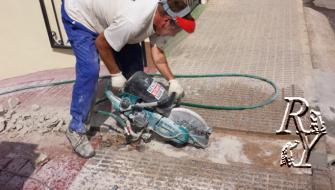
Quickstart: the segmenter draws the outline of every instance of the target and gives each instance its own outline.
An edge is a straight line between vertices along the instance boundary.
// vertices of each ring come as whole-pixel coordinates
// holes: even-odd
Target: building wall
[[[0,80],[6,78],[44,70],[69,67],[73,67],[75,60],[71,50],[53,50],[50,45],[47,34],[39,2],[38,0],[11,0],[7,1],[2,1],[0,8],[0,21],[1,25],[0,46]]]
[[[0,7],[0,16],[1,30],[0,41],[0,80],[3,79],[17,76],[40,71],[61,68],[73,67],[76,62],[71,50],[63,50],[51,48],[41,10],[39,0],[6,0],[8,1],[3,1]],[[44,0],[49,14],[49,22],[55,32],[57,30],[51,4],[51,0]],[[57,12],[60,18],[60,9],[61,0],[54,0],[58,11]],[[194,6],[200,2],[199,0],[188,0],[187,2],[192,6]],[[62,23],[61,24],[63,34],[65,34]],[[153,65],[150,61],[148,56],[149,65]]]

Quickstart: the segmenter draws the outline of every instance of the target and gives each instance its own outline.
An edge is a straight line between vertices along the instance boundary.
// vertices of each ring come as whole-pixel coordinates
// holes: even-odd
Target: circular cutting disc
[[[209,135],[211,134],[212,130],[212,129],[208,127],[208,126],[202,117],[198,114],[188,109],[184,108],[173,108],[170,113],[169,118],[170,119],[176,123],[182,125],[188,129],[191,137],[191,142],[189,143],[192,143],[203,148],[207,147]]]

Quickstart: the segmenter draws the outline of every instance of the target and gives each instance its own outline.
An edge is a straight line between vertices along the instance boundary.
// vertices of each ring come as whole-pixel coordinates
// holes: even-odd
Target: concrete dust
[[[126,139],[124,135],[118,133],[104,132],[105,133],[101,133],[102,138],[101,145],[103,147],[110,147],[118,149],[124,147],[126,143]]]
[[[21,103],[19,99],[15,97],[16,98],[12,98],[8,99],[8,105],[9,109],[12,109],[10,110],[14,109]]]
[[[280,167],[281,151],[286,143],[292,140],[276,138],[271,136],[264,136],[263,138],[259,138],[259,136],[252,134],[230,133],[223,133],[217,132],[212,134],[209,146],[205,149],[199,149],[188,145],[182,148],[178,148],[166,143],[153,140],[149,143],[145,145],[145,151],[151,151],[160,153],[170,157],[206,161],[214,163],[236,165],[234,164],[240,163],[273,169],[286,171],[287,167]],[[294,157],[298,160],[301,156],[303,149],[300,144],[296,149]],[[296,169],[293,173],[299,174],[309,172],[301,169]]]
[[[334,45],[335,41],[335,36],[334,32],[331,27],[327,18],[322,14],[310,8],[306,7],[304,9],[306,20],[307,28],[309,36],[313,69],[309,75],[305,79],[305,88],[304,86],[305,97],[310,103],[312,107],[318,107],[320,110],[322,115],[326,120],[331,121],[335,121],[335,104],[334,100],[335,96],[335,88],[333,84],[332,84],[335,79],[335,67],[334,63],[335,57],[335,49]],[[313,3],[321,3],[321,2],[329,4],[331,2],[327,0],[318,0]],[[311,7],[317,10],[316,7]]]
[[[335,156],[335,137],[329,136],[331,135],[326,135],[327,149],[327,154],[333,155]],[[335,157],[334,158],[335,161]]]
[[[330,121],[331,121],[335,120],[335,86],[331,84],[335,79],[335,74],[332,72],[326,72],[318,70],[313,71],[313,75],[308,78],[308,83],[306,84],[306,88],[305,92],[305,96],[308,100],[312,102],[312,106],[317,106],[320,110],[323,117]]]
[[[47,162],[48,162],[49,159],[47,154],[40,152],[39,154],[38,152],[38,157],[34,160],[34,164],[35,166],[39,166],[43,165]]]
[[[36,132],[40,134],[53,133],[63,133],[66,131],[67,123],[69,123],[69,117],[68,110],[60,110],[60,108],[55,109],[53,108],[42,108],[36,104],[32,105],[30,109],[24,108],[21,109],[19,105],[21,101],[17,98],[12,98],[7,101],[7,105],[1,105],[0,124],[0,136],[12,138],[17,137],[23,137],[33,132]]]
[[[249,164],[251,164],[251,162],[245,154],[243,150],[243,147],[245,143],[243,139],[235,136],[224,136],[222,137],[211,137],[211,142],[209,146],[205,149],[199,149],[191,146],[187,146],[183,148],[177,148],[167,144],[153,140],[146,147],[148,150],[162,153],[168,156],[180,158],[190,158],[198,160],[205,160],[217,163],[226,164],[233,162],[239,162]]]
[[[157,152],[163,153],[164,155],[179,158],[187,157],[190,155],[183,149],[179,149],[168,144],[154,140],[151,141],[151,142],[146,145],[145,145],[147,150]]]
[[[219,162],[220,160],[224,160],[232,162],[239,162],[249,164],[251,164],[251,162],[248,158],[243,151],[243,147],[246,143],[241,138],[233,136],[228,136],[218,139],[213,139],[213,141],[210,146],[208,150],[212,156],[210,156],[210,160],[214,162]]]
[[[6,112],[7,111],[2,104],[1,106],[0,104],[0,116],[3,116]]]
[[[5,118],[1,117],[0,118],[0,133],[5,130],[6,126],[6,122]]]

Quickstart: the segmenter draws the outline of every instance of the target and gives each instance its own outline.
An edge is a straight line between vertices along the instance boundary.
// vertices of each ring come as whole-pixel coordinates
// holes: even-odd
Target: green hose
[[[0,90],[0,97],[1,95],[5,95],[7,94],[16,92],[26,90],[37,88],[47,87],[56,86],[67,84],[73,83],[76,81],[74,80],[63,80],[65,81],[53,82],[45,84],[40,84],[27,86],[21,87],[18,88],[5,91],[1,92]],[[110,76],[102,76],[98,79],[101,79],[110,78]]]
[[[218,106],[201,104],[197,104],[189,102],[180,102],[180,105],[191,107],[207,109],[222,110],[237,110],[254,109],[262,107],[271,103],[279,96],[279,91],[276,85],[271,80],[261,77],[255,75],[245,74],[230,73],[227,73],[223,74],[214,74],[194,75],[175,75],[176,78],[204,78],[225,77],[238,77],[251,78],[263,81],[269,84],[273,87],[274,91],[275,92],[273,96],[269,98],[262,102],[252,105],[242,106],[244,105],[236,106]],[[161,75],[159,74],[149,74],[152,76],[157,76],[161,77]]]
[[[74,83],[75,80],[66,80],[68,81],[52,82],[54,83],[41,84],[26,86],[14,89],[1,92],[0,91],[0,95],[3,95],[16,92],[26,90],[37,88],[53,86],[56,86],[65,84]]]
[[[269,84],[273,87],[274,91],[275,92],[273,96],[269,98],[262,102],[253,105],[245,106],[218,106],[201,104],[197,104],[189,102],[181,102],[180,105],[191,107],[219,110],[236,110],[255,109],[261,107],[262,107],[271,103],[279,96],[279,91],[277,87],[271,80],[261,77],[253,75],[247,74],[225,73],[227,74],[217,74],[195,75],[175,75],[176,78],[203,78],[224,77],[240,77],[251,78],[263,81]],[[0,92],[0,95],[3,95],[11,93],[29,89],[45,87],[51,86],[55,86],[72,83],[76,80],[64,80],[66,81],[55,82],[44,84],[32,85],[18,88],[2,92]],[[103,76],[99,78],[102,79],[108,78],[111,76]],[[156,74],[149,74],[152,76],[160,76],[162,75]]]

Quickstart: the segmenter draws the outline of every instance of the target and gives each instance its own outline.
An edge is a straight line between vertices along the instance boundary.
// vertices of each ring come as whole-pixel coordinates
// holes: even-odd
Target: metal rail
[[[64,34],[63,34],[62,30],[64,30],[61,23],[59,22],[60,18],[60,0],[56,0],[56,4],[54,0],[39,0],[40,5],[48,36],[50,44],[52,48],[69,49],[71,48],[70,44],[65,40],[68,37]]]

